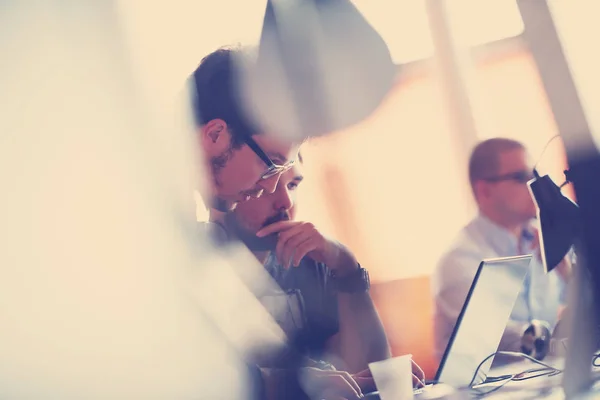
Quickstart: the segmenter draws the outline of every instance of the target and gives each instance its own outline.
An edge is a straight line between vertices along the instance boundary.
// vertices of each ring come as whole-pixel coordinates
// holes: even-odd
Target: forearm
[[[358,372],[367,368],[369,363],[389,358],[391,354],[384,328],[368,291],[358,293],[341,293],[337,294],[338,304],[339,328],[338,338],[339,354],[349,372]]]

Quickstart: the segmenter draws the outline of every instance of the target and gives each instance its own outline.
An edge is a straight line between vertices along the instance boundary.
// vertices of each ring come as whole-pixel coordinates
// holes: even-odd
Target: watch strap
[[[358,265],[357,269],[351,273],[343,276],[336,276],[335,271],[331,271],[330,276],[330,282],[334,291],[345,293],[352,293],[365,292],[370,289],[370,278],[367,270]]]

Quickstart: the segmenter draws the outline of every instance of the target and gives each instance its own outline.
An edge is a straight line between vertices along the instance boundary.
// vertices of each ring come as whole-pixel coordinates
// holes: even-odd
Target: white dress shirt
[[[434,318],[435,354],[441,359],[481,260],[492,258],[514,256],[533,253],[531,239],[526,236],[520,240],[512,233],[483,216],[478,214],[459,234],[449,251],[443,255],[432,277],[432,293],[435,303]],[[564,297],[564,283],[555,271],[546,274],[542,262],[535,254],[530,265],[530,271],[524,282],[523,288],[517,299],[498,350],[516,351],[520,349],[522,335],[531,320],[536,319],[548,322],[552,327],[556,324],[559,308]]]

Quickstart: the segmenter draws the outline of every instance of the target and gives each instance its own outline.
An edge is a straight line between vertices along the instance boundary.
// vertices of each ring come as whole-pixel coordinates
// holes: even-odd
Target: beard
[[[225,223],[228,231],[235,237],[247,246],[252,251],[271,251],[275,249],[278,241],[278,232],[264,237],[260,237],[256,236],[256,232],[244,227],[239,221],[235,212],[229,212],[225,217]],[[290,217],[288,213],[284,211],[270,217],[265,220],[260,229],[261,229],[276,222],[290,220]]]
[[[225,213],[232,211],[235,208],[236,204],[226,200],[219,197],[213,197],[212,200],[211,206],[218,211]]]

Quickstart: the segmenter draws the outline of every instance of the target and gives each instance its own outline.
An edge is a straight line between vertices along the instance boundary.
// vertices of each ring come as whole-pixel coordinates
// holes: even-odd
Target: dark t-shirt
[[[303,321],[298,321],[298,317],[292,316],[295,326],[292,333],[288,327],[281,327],[287,333],[291,345],[298,351],[316,360],[322,359],[327,341],[338,332],[339,328],[337,301],[335,294],[328,288],[329,269],[322,263],[318,263],[307,257],[302,260],[299,266],[285,269],[278,264],[273,254],[265,262],[265,268],[288,297],[288,304],[295,304],[297,299],[301,299],[302,307]],[[215,245],[222,246],[231,241],[224,228],[217,224],[211,223],[201,223],[200,229],[214,239]]]
[[[337,300],[334,294],[328,287],[329,270],[324,264],[318,263],[307,257],[302,260],[299,266],[285,269],[278,264],[275,258],[272,254],[264,265],[267,270],[284,292],[291,296],[297,295],[302,300],[305,322],[298,330],[297,335],[289,338],[295,348],[314,359],[322,359],[327,341],[339,331]]]
[[[327,286],[329,271],[323,264],[317,263],[308,258],[303,259],[299,267],[293,267],[287,270],[278,265],[274,257],[270,256],[266,263],[265,268],[279,285],[282,293],[286,294],[294,299],[301,299],[304,323],[298,324],[300,327],[295,334],[289,335],[289,344],[297,351],[316,360],[322,359],[326,343],[339,329],[337,306],[337,299]],[[301,359],[293,355],[292,362],[298,365],[290,365],[287,370],[272,370],[271,373],[280,373],[287,377],[286,383],[282,385],[282,398],[293,400],[306,398],[299,386],[295,369],[302,363]],[[212,240],[214,247],[225,246],[230,240],[224,228],[217,224],[209,223],[199,223],[199,234]],[[249,396],[256,400],[263,400],[265,393],[265,386],[259,366],[249,363],[248,369],[251,386]]]

